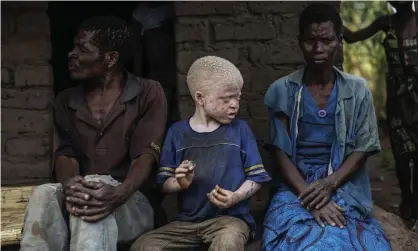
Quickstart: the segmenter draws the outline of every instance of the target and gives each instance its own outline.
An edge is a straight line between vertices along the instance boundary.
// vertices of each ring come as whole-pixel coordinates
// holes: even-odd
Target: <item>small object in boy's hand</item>
[[[189,171],[191,171],[195,168],[196,164],[194,161],[189,161],[189,169],[188,167]]]
[[[211,192],[206,195],[210,198],[213,194],[214,193],[218,190],[215,188],[212,190],[211,191]]]

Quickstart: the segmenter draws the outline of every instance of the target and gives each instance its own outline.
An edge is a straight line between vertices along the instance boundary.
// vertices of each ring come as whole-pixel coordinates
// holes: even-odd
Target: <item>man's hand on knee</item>
[[[77,216],[75,209],[78,207],[82,207],[86,206],[86,202],[90,199],[90,195],[83,193],[78,192],[73,189],[73,188],[76,184],[80,184],[83,179],[83,177],[78,175],[69,179],[63,184],[63,188],[65,196],[65,200],[66,210],[71,214]]]
[[[116,208],[123,204],[126,198],[126,194],[115,186],[113,186],[100,182],[90,182],[83,180],[78,184],[74,185],[74,190],[79,193],[89,195],[89,200],[90,204],[81,208],[75,208],[75,212],[85,221],[94,222],[102,220],[110,214],[113,213]]]

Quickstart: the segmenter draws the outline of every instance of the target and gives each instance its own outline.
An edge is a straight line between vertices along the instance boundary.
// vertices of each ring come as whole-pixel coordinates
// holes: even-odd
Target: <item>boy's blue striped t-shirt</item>
[[[235,192],[247,179],[259,183],[267,182],[271,179],[265,170],[260,156],[255,138],[248,125],[244,120],[234,119],[231,123],[222,125],[213,132],[205,133],[199,133],[191,129],[188,119],[178,122],[171,126],[166,137],[161,155],[160,166],[157,176],[157,183],[162,184],[169,178],[174,176],[175,170],[183,160],[193,160],[196,164],[193,182],[189,188],[179,193],[179,201],[180,211],[175,220],[190,222],[201,222],[219,216],[225,215],[237,217],[245,221],[250,227],[251,231],[255,231],[255,223],[249,212],[250,206],[249,198],[228,209],[221,209],[210,202],[207,196],[215,186]]]

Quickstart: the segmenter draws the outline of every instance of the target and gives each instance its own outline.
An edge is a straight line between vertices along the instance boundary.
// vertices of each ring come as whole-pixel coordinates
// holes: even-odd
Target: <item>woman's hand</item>
[[[317,222],[321,227],[325,227],[325,225],[322,220],[325,220],[329,225],[334,226],[338,226],[342,229],[346,224],[346,222],[345,218],[343,214],[344,213],[344,209],[342,208],[333,201],[331,199],[325,206],[318,210],[313,210],[312,213],[313,216]]]
[[[322,208],[331,198],[333,192],[335,188],[334,186],[334,182],[332,182],[332,175],[327,177],[316,181],[309,185],[310,186],[299,195],[299,199],[301,200],[301,205],[305,207],[309,210]]]

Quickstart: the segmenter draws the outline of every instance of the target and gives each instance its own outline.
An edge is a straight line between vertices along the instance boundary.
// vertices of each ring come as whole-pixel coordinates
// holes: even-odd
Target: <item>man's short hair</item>
[[[111,51],[115,51],[119,53],[119,63],[123,63],[131,57],[133,48],[133,35],[132,31],[130,27],[123,19],[111,16],[98,16],[84,20],[78,28],[78,30],[82,30],[87,31],[94,32],[93,40],[93,44],[97,46],[102,54]]]
[[[341,33],[342,27],[342,20],[339,14],[335,8],[329,4],[325,3],[313,3],[307,7],[303,10],[300,16],[299,23],[299,30],[300,34],[303,34],[306,28],[310,25],[314,23],[321,23],[329,21],[333,23],[335,31],[338,37]]]

